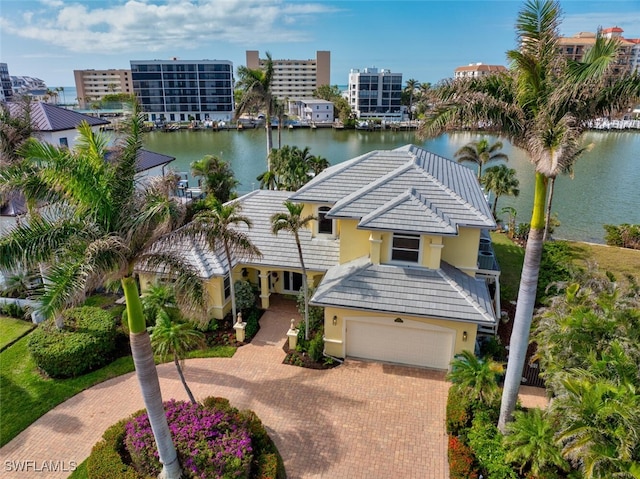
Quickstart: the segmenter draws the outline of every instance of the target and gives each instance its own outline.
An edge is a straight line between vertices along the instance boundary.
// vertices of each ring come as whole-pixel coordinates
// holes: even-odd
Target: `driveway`
[[[217,396],[228,398],[235,407],[254,410],[262,420],[282,455],[289,479],[325,478],[330,479],[376,479],[399,478],[448,479],[447,440],[444,428],[446,400],[449,384],[440,371],[350,360],[331,370],[317,371],[282,364],[285,355],[282,349],[291,318],[300,318],[292,302],[276,301],[261,320],[261,330],[251,343],[238,349],[233,358],[192,359],[186,362],[186,378],[196,397]],[[77,395],[49,412],[0,450],[0,465],[3,479],[67,478],[74,465],[84,461],[107,427],[143,407],[135,375],[131,373],[102,383]],[[158,368],[164,398],[187,399],[173,364],[162,364]]]

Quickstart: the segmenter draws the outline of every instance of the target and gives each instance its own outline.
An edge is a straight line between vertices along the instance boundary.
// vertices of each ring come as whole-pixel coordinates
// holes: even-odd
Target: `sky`
[[[515,22],[524,0],[341,0],[83,0],[0,0],[0,62],[7,63],[11,75],[23,75],[41,78],[49,87],[74,85],[73,69],[129,69],[131,60],[169,59],[173,57],[183,60],[230,60],[235,68],[246,63],[246,50],[259,50],[261,59],[267,51],[276,59],[313,59],[317,50],[329,50],[331,54],[331,85],[347,85],[350,70],[375,67],[403,74],[403,82],[410,79],[434,84],[443,79],[452,77],[455,67],[476,63],[507,65],[505,52],[516,47]],[[640,38],[640,0],[560,0],[563,17],[561,35],[570,36],[582,31],[595,32],[599,26],[623,28],[625,38]]]

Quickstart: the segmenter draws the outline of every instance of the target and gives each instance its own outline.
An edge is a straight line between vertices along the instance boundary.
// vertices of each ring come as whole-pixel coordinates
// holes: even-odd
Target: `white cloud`
[[[27,39],[38,40],[74,53],[118,53],[128,51],[153,51],[197,48],[203,43],[214,44],[218,41],[233,43],[260,42],[298,42],[310,40],[301,25],[312,20],[314,16],[332,13],[336,9],[320,3],[286,3],[282,0],[173,0],[163,1],[128,0],[124,3],[100,2],[63,2],[59,0],[43,0],[38,10],[23,12],[21,21],[4,17],[0,18],[0,24],[6,33]]]

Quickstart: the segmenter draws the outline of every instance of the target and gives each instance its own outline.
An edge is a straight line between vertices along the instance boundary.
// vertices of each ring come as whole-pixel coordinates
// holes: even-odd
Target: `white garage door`
[[[455,331],[404,319],[402,323],[397,323],[392,319],[368,318],[346,318],[346,356],[351,357],[376,360],[411,365],[415,365],[438,369],[448,369],[453,356],[454,332]]]

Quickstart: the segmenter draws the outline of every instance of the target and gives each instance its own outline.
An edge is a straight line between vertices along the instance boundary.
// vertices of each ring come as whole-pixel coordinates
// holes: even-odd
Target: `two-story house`
[[[276,293],[297,293],[303,284],[294,236],[282,232],[275,236],[271,233],[270,216],[277,211],[286,211],[282,203],[287,199],[305,205],[304,215],[312,215],[316,218],[300,236],[309,285],[316,287],[310,304],[324,307],[325,354],[340,358],[355,357],[442,369],[448,369],[453,356],[464,350],[473,350],[478,332],[495,332],[499,271],[487,243],[488,231],[497,226],[473,170],[411,144],[394,150],[374,151],[329,168],[296,192],[259,190],[237,199],[242,205],[242,214],[253,221],[252,229],[242,228],[264,255],[260,259],[248,260],[236,258],[230,268],[220,250],[215,255],[198,242],[176,245],[207,280],[212,314],[221,319],[230,309],[229,280],[246,279],[259,286],[262,308],[268,308],[270,295]],[[151,276],[142,274],[142,284],[153,281]]]

